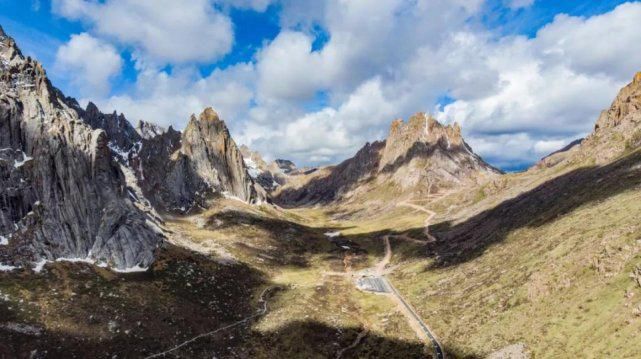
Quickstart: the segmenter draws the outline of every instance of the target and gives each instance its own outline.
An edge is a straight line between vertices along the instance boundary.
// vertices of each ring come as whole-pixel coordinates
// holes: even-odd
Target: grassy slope
[[[204,358],[208,357],[297,358],[319,358],[334,357],[338,351],[350,345],[364,329],[369,332],[358,346],[344,354],[344,358],[422,357],[426,349],[416,338],[396,308],[384,297],[358,292],[347,277],[330,274],[344,270],[343,258],[346,251],[329,242],[323,233],[331,228],[331,222],[323,220],[320,226],[312,227],[307,224],[318,222],[295,213],[278,211],[266,206],[259,208],[225,200],[201,218],[176,218],[167,222],[174,242],[191,250],[171,244],[161,250],[159,260],[148,273],[119,275],[84,264],[59,263],[48,264],[41,275],[28,272],[0,273],[0,336],[9,340],[0,341],[0,357],[28,357],[34,348],[41,355],[73,357],[85,357],[95,352],[95,357],[138,357],[165,350],[193,336],[219,328],[254,313],[258,307],[257,298],[264,288],[272,286],[281,288],[269,299],[269,313],[247,326],[243,326],[202,339],[174,353],[177,357]],[[22,334],[6,327],[15,323],[29,324],[43,329],[40,335]],[[363,254],[353,264],[363,266],[367,255]],[[109,322],[116,323],[110,331]]]
[[[227,332],[184,349],[176,354],[191,357],[249,355],[256,358],[285,357],[330,357],[349,344],[365,329],[369,331],[363,342],[345,357],[417,357],[425,351],[394,306],[386,298],[358,292],[347,278],[330,274],[345,270],[343,259],[347,253],[355,270],[373,265],[383,254],[382,233],[403,232],[420,239],[425,213],[395,205],[403,199],[384,191],[367,193],[368,207],[364,211],[356,200],[347,206],[280,211],[265,206],[257,208],[225,200],[201,218],[177,218],[168,223],[179,243],[203,254],[199,255],[169,245],[150,274],[116,276],[78,264],[56,264],[40,275],[0,273],[0,292],[9,299],[0,301],[1,325],[18,322],[35,324],[45,329],[43,337],[32,338],[1,329],[11,340],[0,345],[0,353],[27,353],[33,348],[57,347],[81,355],[98,346],[107,356],[114,354],[152,353],[189,337],[219,327],[255,310],[257,295],[268,285],[282,288],[270,301],[270,312],[251,326]],[[637,220],[641,211],[639,156],[615,166],[597,169],[556,168],[542,172],[510,175],[472,190],[468,189],[424,203],[437,213],[432,231],[444,242],[425,246],[393,239],[395,271],[391,279],[434,330],[448,351],[455,356],[482,356],[507,345],[523,341],[536,357],[639,357],[641,347],[633,340],[641,330],[641,287],[629,276],[641,262],[641,227]],[[344,250],[328,241],[322,233],[339,228],[353,250]],[[120,331],[108,331],[108,322],[116,319]],[[99,294],[114,293],[117,298]]]
[[[393,279],[445,343],[457,349],[458,356],[482,356],[509,344],[524,342],[536,357],[641,357],[641,347],[634,340],[641,331],[641,318],[636,308],[641,304],[641,287],[629,276],[641,263],[641,224],[638,220],[641,210],[641,192],[639,184],[639,160],[636,158],[590,176],[579,176],[569,190],[572,198],[562,198],[564,191],[552,192],[559,197],[540,208],[532,209],[527,196],[508,207],[503,216],[517,215],[532,215],[531,223],[513,228],[499,240],[493,241],[467,260],[450,265],[438,265],[432,258],[419,256],[405,250],[405,259]],[[479,196],[468,203],[472,213],[501,204],[507,194],[512,195],[519,186],[524,191],[549,180],[560,173],[514,175],[508,188],[483,199],[485,203],[475,204]],[[562,206],[564,202],[578,202],[569,208]],[[471,227],[472,230],[483,232],[483,227]],[[482,220],[490,222],[496,219],[491,216]],[[447,207],[443,202],[434,207]],[[575,169],[562,169],[569,173]]]
[[[393,281],[432,327],[454,357],[481,357],[510,344],[522,342],[535,357],[640,357],[641,347],[633,340],[641,331],[641,287],[631,275],[641,263],[641,223],[637,220],[641,214],[641,152],[633,152],[608,165],[598,167],[591,164],[556,167],[538,171],[509,175],[474,189],[467,189],[436,200],[421,202],[437,213],[431,230],[443,241],[427,248],[405,241],[393,240],[395,255],[392,262],[399,267],[392,276]],[[374,210],[351,204],[336,207],[296,210],[298,215],[320,222],[332,216],[339,218],[343,234],[368,250],[370,264],[382,254],[381,234],[392,232],[404,232],[421,239],[425,214],[394,206],[398,199]],[[365,199],[371,203],[376,201],[380,194],[371,192]]]

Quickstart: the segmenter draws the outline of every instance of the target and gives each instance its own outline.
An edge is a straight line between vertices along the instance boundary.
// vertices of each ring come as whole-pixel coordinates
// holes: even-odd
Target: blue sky
[[[640,29],[641,3],[620,1],[480,0],[352,0],[322,0],[311,2],[296,0],[195,0],[180,2],[165,0],[24,0],[0,0],[0,23],[25,52],[43,63],[55,85],[81,102],[94,101],[104,110],[124,112],[132,122],[141,119],[182,128],[191,114],[212,105],[226,121],[238,143],[246,143],[271,158],[288,157],[304,165],[334,163],[352,155],[364,142],[384,138],[391,120],[421,111],[433,113],[441,122],[460,122],[470,145],[490,162],[507,170],[526,168],[540,157],[589,132],[600,110],[608,105],[620,88],[641,68]],[[616,33],[617,42],[608,41]]]

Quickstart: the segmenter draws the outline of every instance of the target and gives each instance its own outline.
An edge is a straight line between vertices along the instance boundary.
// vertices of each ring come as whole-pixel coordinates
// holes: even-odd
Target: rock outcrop
[[[623,88],[621,90],[611,105],[610,108],[602,112],[596,123],[593,133],[588,136],[581,146],[582,151],[582,155],[586,155],[594,158],[597,163],[605,163],[616,157],[626,151],[635,149],[641,146],[641,71],[634,76],[632,82]]]
[[[13,40],[0,29],[0,235],[9,239],[8,245],[0,246],[0,262],[4,264],[23,265],[43,259],[78,258],[95,261],[121,269],[137,266],[145,267],[152,263],[155,250],[162,239],[151,218],[138,209],[128,193],[124,176],[113,159],[106,130],[92,129],[81,117],[82,112],[74,100],[67,98],[49,82],[41,64],[23,56]]]
[[[266,199],[265,191],[252,180],[248,173],[239,150],[231,137],[225,124],[211,107],[206,109],[197,118],[194,114],[182,133],[170,127],[166,130],[158,126],[142,121],[134,128],[122,114],[103,114],[91,102],[84,111],[83,119],[93,127],[104,130],[107,135],[110,147],[125,173],[131,172],[128,183],[131,188],[140,189],[145,201],[150,202],[150,207],[161,212],[183,214],[207,208],[209,200],[217,196],[226,195],[251,203],[261,202]]]
[[[181,154],[189,159],[192,170],[210,187],[217,191],[240,199],[247,202],[261,199],[257,192],[257,188],[249,176],[240,151],[231,137],[225,124],[213,109],[208,108],[197,118],[193,115],[182,135],[182,141]]]
[[[478,182],[501,172],[483,161],[470,147],[463,139],[460,126],[456,124],[444,126],[432,117],[422,113],[418,113],[405,122],[397,120],[392,123],[379,166],[379,173],[388,174],[393,182],[404,188],[408,188],[416,185],[423,180],[429,180],[431,185],[445,187],[472,182]]]
[[[532,170],[556,166],[563,166],[573,164],[605,164],[622,155],[638,149],[641,145],[641,71],[634,76],[631,83],[622,88],[608,109],[602,111],[595,125],[593,132],[580,142],[579,146],[573,146],[567,151],[563,151],[550,155],[531,169]]]
[[[325,168],[309,176],[308,180],[303,183],[284,187],[276,195],[276,202],[285,206],[341,201],[378,188],[393,187],[397,193],[411,192],[423,187],[429,187],[430,191],[435,192],[442,188],[446,188],[483,181],[499,174],[500,171],[487,164],[463,141],[459,125],[443,126],[430,116],[420,113],[413,116],[406,122],[395,120],[391,126],[388,138],[384,141],[368,143],[353,157],[334,167]]]
[[[288,160],[278,159],[268,164],[263,158],[261,154],[248,148],[244,144],[240,149],[245,164],[248,168],[249,173],[253,180],[257,182],[268,193],[272,193],[280,187],[288,183],[292,176],[300,174],[294,162]]]

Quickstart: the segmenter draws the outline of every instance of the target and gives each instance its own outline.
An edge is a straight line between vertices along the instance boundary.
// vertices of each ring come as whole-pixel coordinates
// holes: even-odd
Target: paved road
[[[445,357],[441,345],[432,333],[427,325],[416,312],[402,296],[385,276],[386,272],[385,268],[389,263],[392,256],[392,251],[389,236],[384,236],[385,248],[385,257],[372,269],[366,270],[365,275],[357,279],[357,286],[361,289],[367,291],[392,295],[403,307],[405,315],[414,323],[413,327],[418,328],[428,339],[434,348],[437,359],[444,359]]]
[[[420,317],[408,303],[404,299],[401,295],[391,283],[384,276],[382,279],[384,280],[387,286],[391,290],[391,294],[393,295],[400,301],[407,311],[413,318],[416,321],[423,332],[429,339],[433,345],[434,349],[437,359],[444,359],[445,357],[441,346],[437,339],[434,336],[427,325],[423,321]]]

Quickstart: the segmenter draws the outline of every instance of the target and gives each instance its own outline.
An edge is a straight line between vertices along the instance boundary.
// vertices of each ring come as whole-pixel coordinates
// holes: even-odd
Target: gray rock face
[[[206,208],[209,200],[221,194],[231,196],[250,203],[263,201],[266,196],[264,190],[252,180],[248,173],[239,150],[231,137],[225,124],[211,108],[206,109],[197,119],[194,115],[182,133],[170,127],[166,130],[152,124],[140,121],[135,130],[122,115],[115,114],[110,115],[102,114],[91,103],[85,111],[83,119],[93,127],[102,129],[107,133],[109,145],[125,172],[130,171],[134,175],[128,183],[131,188],[140,188],[145,200],[148,200],[152,207],[162,212],[183,214]]]
[[[242,155],[246,166],[248,167],[248,171],[253,180],[269,193],[273,192],[281,186],[286,184],[290,179],[290,175],[294,175],[293,171],[297,169],[292,161],[278,159],[268,164],[262,157],[259,152],[250,150],[247,146],[243,145],[240,149]]]
[[[85,110],[79,110],[80,117],[94,129],[100,129],[104,130],[109,140],[110,146],[117,152],[124,153],[128,152],[135,146],[141,142],[142,138],[140,134],[133,128],[129,121],[125,118],[123,114],[118,115],[115,111],[111,114],[105,114],[101,113],[97,106],[90,101]]]
[[[240,151],[231,137],[225,124],[213,109],[207,108],[197,119],[193,115],[182,135],[182,141],[181,154],[189,159],[190,169],[210,187],[219,192],[233,196],[250,203],[257,198],[257,191],[248,173]]]
[[[8,245],[0,247],[0,262],[22,265],[41,259],[76,258],[91,259],[120,269],[136,266],[148,266],[154,260],[154,252],[162,238],[145,214],[138,210],[128,195],[124,177],[117,164],[113,160],[105,130],[95,130],[82,121],[76,103],[65,97],[49,83],[41,64],[22,56],[14,41],[0,31],[0,235],[10,239]]]
[[[150,123],[139,120],[139,121],[136,127],[136,130],[141,137],[148,140],[163,134],[167,131],[163,127]]]

